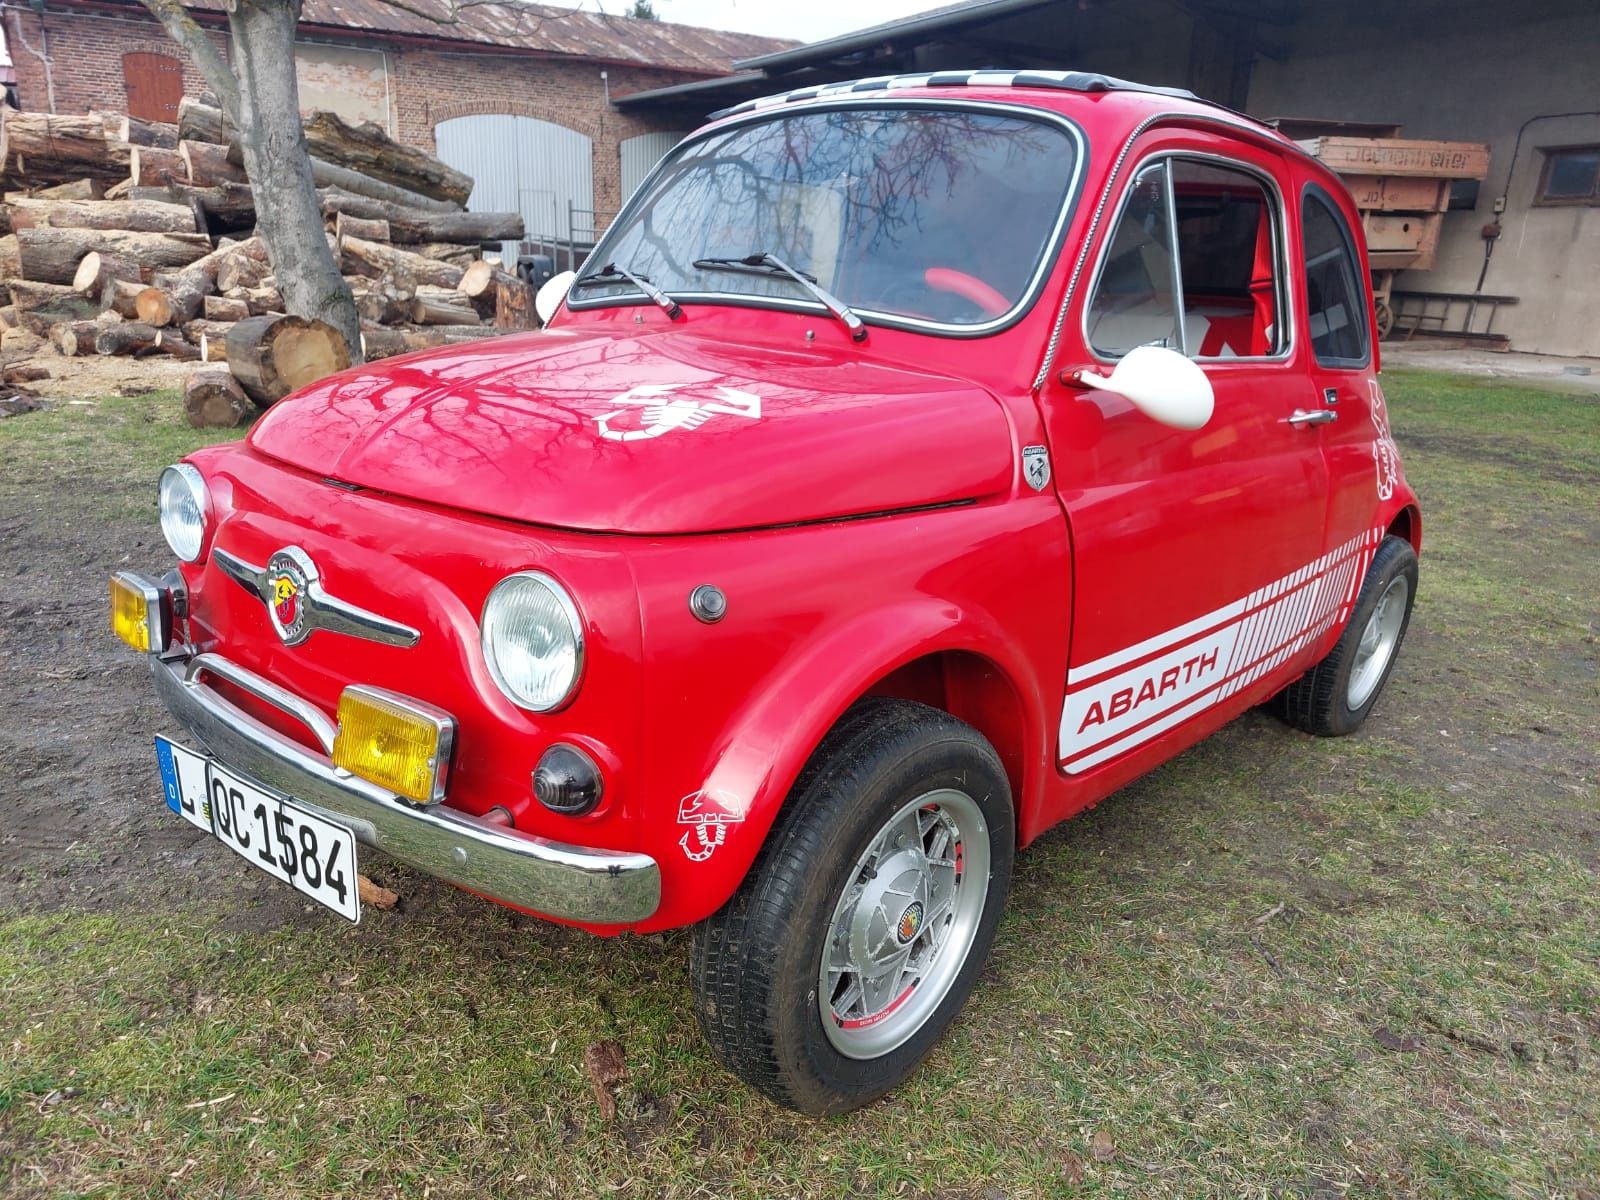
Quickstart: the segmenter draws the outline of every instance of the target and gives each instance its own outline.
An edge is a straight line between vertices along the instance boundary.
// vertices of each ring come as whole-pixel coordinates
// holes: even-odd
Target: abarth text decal
[[[1125,752],[1209,708],[1269,673],[1348,616],[1367,566],[1384,532],[1380,528],[1369,530],[1274,583],[1184,625],[1097,660],[1071,668],[1059,734],[1059,757],[1067,773],[1078,773]]]

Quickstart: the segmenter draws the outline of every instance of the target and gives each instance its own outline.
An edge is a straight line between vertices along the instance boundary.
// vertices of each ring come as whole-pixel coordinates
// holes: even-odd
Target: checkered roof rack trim
[[[1188,90],[1141,84],[1098,73],[1074,71],[1005,71],[991,70],[948,71],[875,77],[832,84],[814,85],[744,102],[713,114],[713,119],[762,110],[785,104],[821,98],[832,98],[868,92],[928,87],[1028,87],[1085,92],[1128,91],[1156,94],[1188,100],[1199,100],[1196,95]]]

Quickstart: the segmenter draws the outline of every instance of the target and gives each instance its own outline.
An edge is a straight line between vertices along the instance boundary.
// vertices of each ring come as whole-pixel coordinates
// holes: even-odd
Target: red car
[[[354,921],[357,854],[372,848],[506,905],[604,934],[693,925],[696,1013],[719,1061],[780,1102],[808,1112],[837,1112],[877,1097],[908,1075],[960,1010],[992,945],[1018,848],[1259,704],[1315,735],[1352,732],[1378,698],[1411,614],[1422,524],[1387,425],[1359,221],[1338,179],[1268,127],[1181,93],[1083,73],[981,71],[888,78],[804,90],[731,109],[669,154],[615,222],[540,332],[398,359],[326,379],[270,409],[243,444],[199,451],[161,477],[161,523],[180,566],[160,580],[122,573],[111,583],[115,628],[142,650],[187,746],[156,740],[168,804],[269,872]]]

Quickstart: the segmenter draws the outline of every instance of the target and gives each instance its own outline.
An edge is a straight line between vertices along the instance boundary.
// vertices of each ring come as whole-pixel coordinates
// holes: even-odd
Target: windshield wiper
[[[620,279],[632,284],[673,319],[679,318],[682,310],[678,303],[650,282],[647,277],[637,275],[623,267],[610,263],[596,271],[586,275],[574,282],[572,287],[576,288],[592,283],[605,283]]]
[[[849,329],[853,340],[858,342],[866,340],[868,331],[861,319],[842,301],[820,286],[814,277],[793,267],[771,253],[759,252],[743,257],[715,257],[696,259],[692,265],[699,269],[722,269],[740,271],[754,271],[765,274],[781,274],[791,279],[807,291]]]

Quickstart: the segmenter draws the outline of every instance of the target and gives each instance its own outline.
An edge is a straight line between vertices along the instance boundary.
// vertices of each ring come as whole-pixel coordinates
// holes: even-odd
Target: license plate
[[[167,805],[182,818],[208,831],[254,865],[353,922],[360,920],[355,838],[350,829],[327,820],[288,798],[270,791],[204,756],[157,736],[155,744]]]

